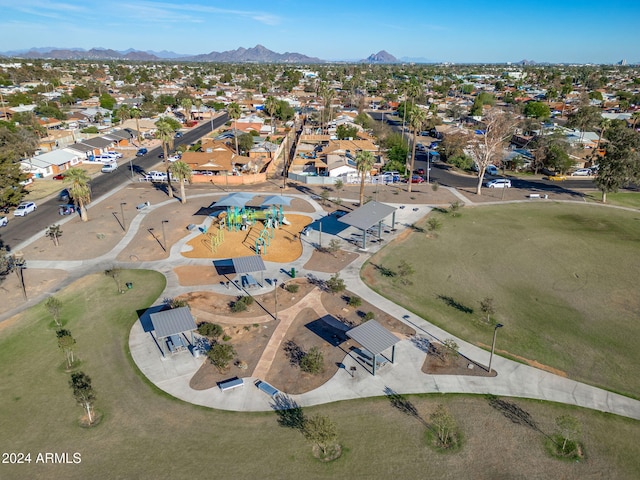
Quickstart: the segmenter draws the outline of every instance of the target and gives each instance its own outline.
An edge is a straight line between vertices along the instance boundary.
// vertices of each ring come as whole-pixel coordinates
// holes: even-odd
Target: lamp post
[[[169,222],[168,220],[162,220],[161,224],[162,224],[163,245],[163,248],[166,252],[166,241],[165,228],[165,224]]]
[[[278,318],[278,305],[277,296],[278,280],[279,279],[275,278],[273,280],[274,287],[275,303],[275,319],[277,322]]]
[[[127,204],[126,202],[121,202],[120,205],[122,220],[122,227],[124,232],[126,232],[126,221],[125,219],[123,206]]]
[[[491,373],[492,358],[494,353],[496,340],[497,330],[503,326],[503,325],[499,323],[495,325],[493,337],[490,359],[488,369],[489,373]]]

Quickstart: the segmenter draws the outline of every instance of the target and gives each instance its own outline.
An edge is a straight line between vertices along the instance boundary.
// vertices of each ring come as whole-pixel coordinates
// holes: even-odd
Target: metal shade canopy
[[[265,206],[276,205],[284,205],[289,206],[293,198],[291,197],[280,195],[271,195],[264,200],[260,205],[261,207]]]
[[[211,207],[244,207],[248,202],[252,200],[255,195],[250,193],[240,192],[236,192],[227,195],[212,204]]]

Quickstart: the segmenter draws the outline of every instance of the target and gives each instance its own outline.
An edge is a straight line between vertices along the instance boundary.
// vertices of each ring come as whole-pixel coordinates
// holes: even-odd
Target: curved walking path
[[[459,353],[481,364],[488,364],[490,353],[451,335],[374,292],[362,282],[359,272],[368,255],[382,248],[376,243],[340,272],[348,289],[416,330],[419,341],[401,340],[396,347],[396,363],[383,365],[375,378],[350,356],[345,357],[342,368],[324,385],[307,393],[290,397],[301,406],[306,406],[351,399],[385,395],[388,388],[400,393],[465,393],[523,397],[564,403],[640,419],[640,401],[575,381],[494,355],[492,365],[498,374],[494,377],[447,375],[426,375],[420,370],[427,355],[421,346],[426,341],[452,338],[459,344]],[[288,327],[301,309],[310,306],[321,316],[327,314],[317,295],[312,295],[307,302],[301,302],[278,314],[280,320],[251,377],[245,380],[245,388],[224,392],[216,388],[198,391],[190,388],[189,381],[206,358],[181,353],[166,359],[161,355],[151,334],[144,332],[140,322],[136,322],[130,332],[129,345],[132,357],[144,375],[162,390],[187,402],[214,408],[239,411],[260,411],[273,409],[273,399],[250,384],[265,376],[285,336]],[[69,261],[30,261],[30,268],[66,269],[69,273],[66,284],[89,273],[112,267],[151,269],[163,273],[168,280],[161,299],[196,290],[208,290],[227,295],[231,294],[224,285],[181,286],[173,269],[179,265],[211,265],[211,259],[185,258],[180,254],[186,243],[199,232],[188,235],[171,247],[168,259],[144,262],[114,262],[115,257],[133,240],[147,212],[177,201],[173,199],[150,207],[138,213],[121,241],[109,252],[91,260]],[[311,257],[314,243],[318,241],[318,232],[311,232],[309,237],[301,236],[303,254],[296,261],[287,263],[288,268],[295,267],[299,275],[327,279],[329,274],[305,270],[304,266]],[[395,222],[406,228],[429,212],[431,205],[413,205],[397,211]],[[304,199],[314,207],[314,213],[303,212],[316,220],[327,214],[317,203],[306,195],[286,194]],[[266,278],[282,277],[282,264],[266,262]],[[449,190],[468,205],[473,204],[453,188]],[[217,195],[208,193],[190,196],[191,200]],[[27,303],[23,308],[43,299],[44,295]],[[4,313],[0,320],[17,313],[13,311]],[[329,234],[323,233],[326,243],[333,237]],[[397,236],[405,228],[399,228],[390,238]],[[260,292],[265,292],[273,287],[264,285]]]

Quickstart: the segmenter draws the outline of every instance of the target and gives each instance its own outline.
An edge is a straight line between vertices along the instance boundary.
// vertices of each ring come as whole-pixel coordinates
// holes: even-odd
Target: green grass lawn
[[[640,325],[637,320],[640,309],[640,214],[615,209],[554,203],[536,205],[519,204],[464,209],[458,218],[432,212],[442,221],[442,228],[433,237],[417,231],[404,240],[384,249],[371,259],[364,274],[376,290],[455,335],[476,344],[490,345],[494,328],[483,320],[479,301],[492,296],[496,305],[495,321],[506,325],[499,331],[497,349],[565,371],[571,378],[638,397],[640,393]],[[412,285],[406,286],[382,276],[372,265],[395,269],[402,258],[411,259],[415,272]]]
[[[221,477],[232,479],[272,478],[276,479],[357,478],[425,478],[425,472],[436,472],[439,479],[551,478],[603,478],[634,479],[640,476],[637,452],[640,436],[639,422],[610,415],[537,401],[511,400],[527,411],[545,433],[553,433],[553,418],[570,411],[582,421],[587,461],[576,464],[552,459],[545,452],[541,433],[514,423],[495,410],[482,397],[429,395],[409,397],[424,420],[438,403],[444,402],[458,421],[465,440],[464,448],[455,455],[441,455],[425,446],[423,424],[393,408],[385,397],[319,406],[306,412],[327,414],[336,424],[345,455],[331,464],[321,464],[312,458],[310,446],[297,431],[279,426],[275,413],[229,413],[194,406],[168,397],[143,379],[128,356],[127,339],[130,328],[137,317],[135,312],[155,302],[165,286],[164,276],[152,271],[127,271],[121,278],[134,283],[134,289],[118,295],[113,280],[99,273],[83,279],[57,295],[64,303],[62,318],[76,339],[83,370],[92,378],[97,394],[96,408],[103,414],[102,423],[88,430],[77,425],[82,409],[75,405],[49,316],[41,305],[28,310],[0,333],[0,425],[3,452],[30,452],[34,460],[38,452],[81,453],[80,465],[0,464],[1,479],[147,479]]]
[[[636,192],[619,192],[617,193],[611,193],[607,194],[607,202],[608,204],[621,206],[640,209],[640,193]],[[602,192],[593,192],[591,193],[585,194],[585,198],[591,201],[598,202],[602,201]]]

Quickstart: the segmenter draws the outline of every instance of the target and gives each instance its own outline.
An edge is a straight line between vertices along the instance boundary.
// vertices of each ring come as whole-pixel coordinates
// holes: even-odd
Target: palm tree
[[[122,125],[126,119],[127,121],[131,116],[131,114],[129,108],[125,103],[123,106],[122,104],[118,110],[118,116],[120,119],[120,125]]]
[[[274,114],[277,110],[279,103],[276,98],[272,96],[268,96],[265,101],[264,105],[267,112],[271,117],[272,134],[275,134]]]
[[[227,111],[228,115],[234,122],[234,136],[235,142],[236,152],[239,156],[238,142],[237,135],[237,121],[241,116],[241,107],[235,102],[231,102],[227,107]]]
[[[191,120],[191,109],[193,105],[191,98],[183,98],[180,103],[183,108],[185,112],[185,116],[187,122]]]
[[[203,103],[201,99],[195,99],[193,103],[193,104],[196,108],[198,115],[198,120],[202,119],[201,118],[201,108]]]
[[[167,180],[167,188],[169,197],[173,199],[173,191],[171,183],[170,167],[170,163],[168,160],[168,149],[173,143],[175,130],[171,124],[166,119],[162,118],[155,123],[156,127],[156,138],[160,139],[162,143],[164,156],[164,162],[166,166]]]
[[[181,203],[186,203],[186,197],[184,184],[185,180],[191,181],[192,171],[188,164],[180,160],[175,162],[170,165],[170,170],[176,178],[180,183]]]
[[[370,151],[359,151],[357,154],[355,159],[356,163],[356,167],[361,176],[360,196],[359,200],[359,204],[361,207],[364,203],[364,190],[366,174],[370,172],[375,162],[375,158]]]
[[[135,119],[136,123],[137,139],[139,145],[142,142],[141,137],[139,123],[139,119],[141,116],[141,111],[137,108],[132,108],[129,113],[131,117]]]
[[[427,116],[425,111],[418,107],[413,107],[409,112],[409,124],[413,131],[413,139],[411,161],[409,172],[408,185],[407,191],[411,193],[412,182],[411,182],[413,170],[414,168],[417,139],[417,134],[422,128]]]
[[[70,196],[77,204],[79,208],[82,221],[86,222],[88,219],[86,208],[86,204],[90,203],[91,197],[91,192],[89,184],[90,178],[86,171],[83,168],[73,167],[64,172],[64,182],[71,184],[68,188]]]

